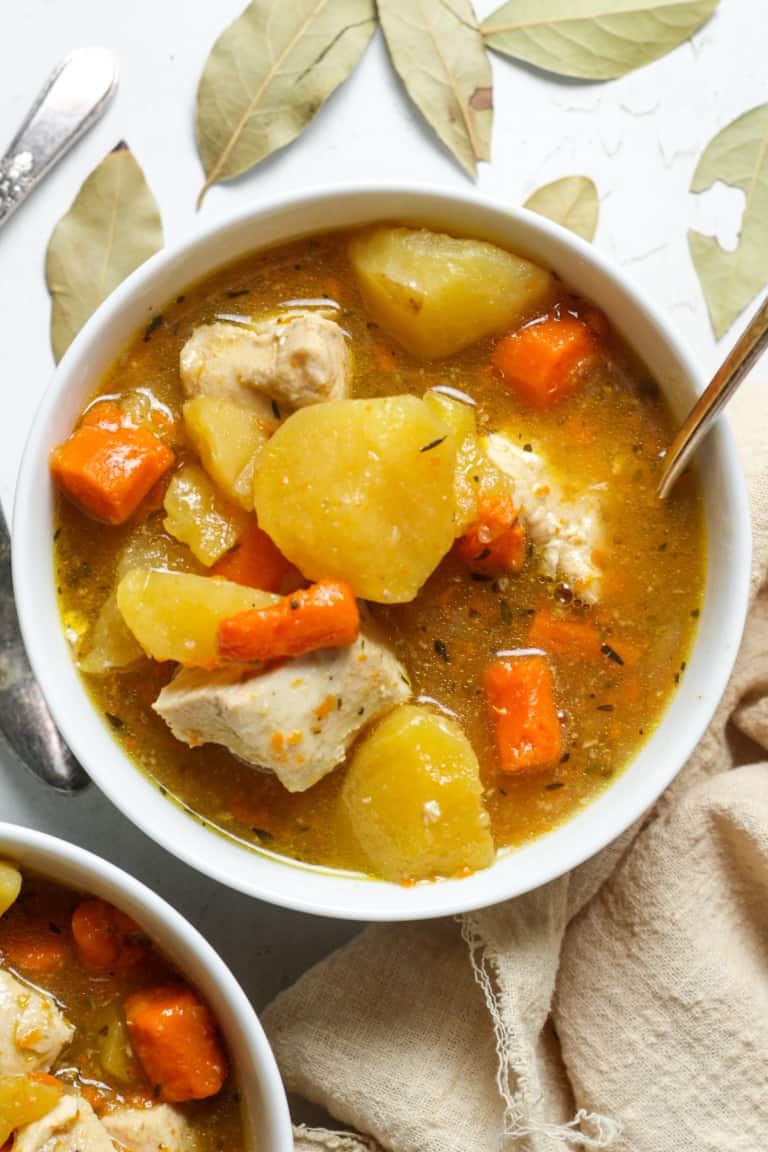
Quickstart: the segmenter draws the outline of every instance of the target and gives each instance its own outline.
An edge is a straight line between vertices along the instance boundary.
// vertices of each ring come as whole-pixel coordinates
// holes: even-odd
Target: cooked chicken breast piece
[[[52,1111],[42,1118],[18,1129],[12,1147],[12,1152],[115,1152],[110,1136],[88,1103],[82,1097],[75,1095],[64,1095]]]
[[[345,398],[348,394],[348,352],[345,334],[337,323],[313,312],[288,312],[248,326],[220,321],[196,328],[182,349],[180,357],[181,378],[187,398],[202,394],[222,396],[257,410],[261,417],[274,423],[273,399],[281,406],[291,409],[325,401]]]
[[[597,601],[600,595],[601,573],[593,558],[593,551],[598,545],[603,532],[598,505],[593,494],[586,492],[572,498],[567,497],[542,456],[532,451],[525,451],[500,434],[492,434],[484,438],[484,447],[489,459],[511,481],[513,498],[519,510],[520,517],[533,544],[539,568],[546,577],[566,580],[579,598],[588,603]]]
[[[53,999],[31,988],[7,972],[0,970],[0,1075],[6,1076],[48,1071],[64,1047],[71,1040],[75,1029],[66,1019]]]
[[[275,773],[288,792],[305,791],[340,763],[357,733],[385,709],[409,697],[411,689],[404,668],[387,648],[362,632],[354,644],[343,648],[321,650],[260,671],[249,665],[235,665],[212,670],[184,669],[163,689],[153,707],[164,719],[178,739],[194,747],[208,742],[222,744],[242,760]]]
[[[166,1103],[148,1108],[120,1108],[103,1116],[102,1123],[112,1140],[130,1152],[190,1152],[195,1147],[192,1130],[185,1116],[177,1109]]]

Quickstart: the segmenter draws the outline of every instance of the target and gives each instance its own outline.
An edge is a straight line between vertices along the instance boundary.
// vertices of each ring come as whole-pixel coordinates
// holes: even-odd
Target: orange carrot
[[[131,516],[156,483],[171,468],[175,455],[163,441],[143,428],[133,426],[115,403],[107,401],[90,408],[79,426],[68,439],[51,453],[50,466],[54,479],[66,496],[86,514],[110,524],[121,524]]]
[[[525,531],[518,519],[511,499],[507,496],[481,497],[478,502],[478,519],[458,542],[457,553],[472,571],[487,575],[496,575],[519,572],[524,563],[526,551]]]
[[[82,901],[74,910],[71,919],[71,928],[78,956],[85,967],[96,972],[126,972],[142,960],[147,954],[147,943],[140,929],[129,917],[107,902],[97,898]]]
[[[171,1103],[206,1098],[216,1094],[221,1088],[227,1076],[227,1061],[218,1037],[214,1016],[192,989],[183,984],[158,986],[137,992],[127,998],[124,1004],[125,1017],[134,1052],[151,1084],[157,1087],[161,1099]]]
[[[633,667],[639,659],[639,651],[635,646],[623,640],[611,643],[604,639],[597,629],[585,621],[555,617],[549,611],[539,610],[534,616],[530,626],[527,639],[529,644],[549,654],[596,661],[610,661],[617,669],[625,665]]]
[[[284,577],[291,571],[292,566],[265,532],[253,520],[236,546],[213,565],[211,574],[239,584],[275,593],[280,590]]]
[[[65,936],[48,925],[39,924],[26,921],[9,922],[0,936],[0,950],[8,963],[24,972],[40,974],[52,972],[65,966],[71,959],[70,949]]]
[[[354,643],[359,631],[359,610],[351,589],[343,582],[323,581],[284,597],[276,604],[260,609],[247,610],[224,619],[219,624],[217,636],[219,654],[224,660],[245,661],[263,661],[295,656],[323,648],[344,646]]]
[[[484,684],[490,710],[495,722],[497,750],[502,771],[515,772],[528,768],[544,767],[560,759],[562,751],[562,735],[560,722],[554,700],[551,669],[546,658],[537,654],[498,659],[485,670]]]
[[[573,390],[577,381],[574,370],[578,364],[596,351],[597,341],[591,329],[579,319],[565,313],[532,323],[501,339],[495,347],[492,358],[493,365],[501,375],[505,385],[534,407],[543,409],[550,406]]]

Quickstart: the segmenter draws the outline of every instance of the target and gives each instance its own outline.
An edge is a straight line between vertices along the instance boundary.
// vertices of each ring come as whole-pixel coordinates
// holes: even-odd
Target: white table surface
[[[354,77],[336,93],[299,140],[238,181],[211,189],[199,215],[193,207],[202,176],[194,145],[193,112],[197,78],[214,37],[241,11],[241,0],[219,0],[216,4],[175,0],[23,0],[3,5],[0,84],[0,152],[11,138],[42,82],[60,58],[77,46],[94,42],[111,48],[120,60],[120,89],[106,116],[46,180],[0,236],[0,397],[0,495],[8,515],[24,438],[53,367],[48,338],[49,303],[43,276],[44,253],[53,226],[68,207],[87,173],[123,137],[134,151],[161,206],[168,244],[218,218],[291,189],[380,178],[464,188],[465,177],[411,108],[391,70],[380,34],[376,35]],[[768,99],[765,59],[765,0],[722,0],[718,13],[693,42],[635,74],[605,85],[561,81],[494,56],[496,118],[492,165],[482,165],[479,188],[518,205],[535,188],[562,175],[584,173],[595,179],[602,197],[597,246],[627,267],[638,284],[666,311],[707,369],[714,366],[716,352],[685,238],[689,226],[715,234],[727,245],[736,241],[743,194],[722,188],[694,199],[687,190],[702,147],[731,119]],[[226,890],[176,861],[132,827],[93,786],[72,800],[49,793],[0,747],[0,818],[61,835],[101,854],[144,880],[185,913],[221,951],[259,1008],[322,955],[357,931],[355,927],[272,908]],[[478,0],[477,13],[487,15],[497,4]]]

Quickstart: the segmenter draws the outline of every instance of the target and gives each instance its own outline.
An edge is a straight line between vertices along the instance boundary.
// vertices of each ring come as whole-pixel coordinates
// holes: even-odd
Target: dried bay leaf
[[[296,138],[321,107],[326,98],[353,72],[376,26],[375,0],[253,0],[237,20],[227,27],[215,43],[206,62],[198,87],[196,126],[198,148],[206,179],[197,201],[199,205],[211,184],[235,177]]]
[[[524,207],[556,222],[588,241],[592,241],[596,230],[599,212],[599,202],[597,188],[590,178],[583,176],[569,176],[556,180],[536,190],[525,202]]]
[[[746,113],[720,131],[705,149],[693,177],[690,191],[703,192],[719,181],[744,191],[745,203],[737,247],[733,252],[723,249],[716,239],[693,231],[689,231],[689,244],[694,264],[705,295],[715,335],[719,340],[748,305],[768,284],[768,103]]]
[[[438,136],[468,172],[474,177],[478,160],[489,160],[493,111],[491,66],[469,0],[378,0],[379,18],[393,64],[410,97]]]
[[[68,211],[57,224],[50,239],[46,256],[46,280],[52,302],[50,332],[54,358],[58,362],[77,333],[96,308],[126,276],[163,246],[163,233],[159,210],[139,165],[125,144],[121,142],[88,176]]]
[[[718,5],[719,0],[510,0],[485,19],[481,27],[487,44],[495,50],[553,73],[586,79],[601,80],[615,78],[637,69],[666,54],[685,41],[708,20]]]

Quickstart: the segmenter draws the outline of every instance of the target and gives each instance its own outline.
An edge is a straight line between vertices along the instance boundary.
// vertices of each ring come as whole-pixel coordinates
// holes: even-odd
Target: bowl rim
[[[252,225],[255,243],[239,247],[239,257],[327,228],[285,229],[281,240],[258,245],[258,224],[276,216],[327,208],[349,199],[361,207],[388,199],[413,202],[413,220],[465,208],[469,215],[464,232],[489,237],[492,227],[473,227],[472,212],[498,217],[541,243],[562,250],[568,259],[609,283],[670,351],[692,396],[703,391],[704,381],[688,350],[664,318],[623,271],[586,241],[543,217],[472,190],[450,190],[428,185],[385,181],[347,185],[314,187],[271,198],[203,227],[150,258],[115,289],[83,327],[60,362],[38,406],[25,447],[18,478],[13,521],[13,575],[21,628],[33,668],[57,723],[70,746],[105,794],[130,820],[173,855],[229,887],[293,910],[351,920],[415,920],[472,911],[527,892],[573,869],[609,844],[649,809],[676,776],[703,734],[725,689],[737,653],[748,606],[751,545],[749,506],[744,475],[731,429],[723,419],[715,426],[703,451],[717,459],[731,521],[732,582],[723,622],[725,650],[708,672],[706,690],[690,704],[696,708],[683,736],[678,733],[665,770],[655,768],[651,788],[635,788],[628,807],[602,824],[583,820],[591,835],[541,860],[531,849],[552,837],[567,841],[564,831],[589,812],[600,811],[643,750],[605,791],[561,825],[468,878],[407,889],[381,881],[358,878],[281,859],[276,879],[245,877],[218,859],[225,851],[202,854],[190,844],[173,840],[174,817],[153,817],[151,806],[138,812],[125,802],[119,783],[100,763],[92,772],[87,739],[69,715],[59,691],[54,666],[46,660],[46,637],[39,632],[35,599],[25,578],[33,561],[33,533],[28,529],[39,506],[39,466],[48,455],[41,429],[73,384],[72,371],[86,349],[101,337],[109,344],[109,329],[125,304],[140,296],[163,271],[179,268],[200,249]],[[522,878],[511,871],[506,883],[494,883],[504,860],[518,859],[534,855],[534,878]],[[318,886],[317,877],[327,875],[343,886],[343,898],[328,884]],[[239,258],[233,254],[227,260],[209,262],[207,274]],[[94,725],[104,727],[80,683]],[[112,740],[113,747],[137,775],[144,777]],[[371,222],[388,217],[378,208],[366,218]],[[220,833],[208,831],[207,838],[226,843]],[[644,747],[654,745],[661,720]],[[397,211],[388,218],[407,219],[409,213]],[[351,226],[342,218],[335,227]],[[111,360],[122,349],[114,345]],[[301,877],[315,877],[302,886]],[[667,705],[666,716],[678,694]]]
[[[293,1152],[293,1142],[291,1122],[287,1099],[274,1055],[255,1010],[235,976],[215,949],[187,919],[165,899],[124,870],[99,856],[67,840],[24,826],[0,821],[0,856],[18,863],[22,871],[31,868],[57,883],[108,900],[127,912],[155,939],[156,934],[166,938],[157,940],[160,950],[171,956],[173,964],[197,986],[201,976],[216,990],[219,1010],[225,1006],[227,1020],[219,1022],[231,1045],[232,1033],[236,1031],[240,1055],[247,1054],[249,1067],[242,1070],[232,1052],[232,1059],[248,1109],[247,1123],[252,1131],[245,1133],[244,1147],[252,1145],[257,1126],[264,1128],[271,1152]],[[256,1075],[257,1084],[246,1080],[245,1072]],[[259,1116],[255,1116],[257,1092]]]

